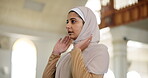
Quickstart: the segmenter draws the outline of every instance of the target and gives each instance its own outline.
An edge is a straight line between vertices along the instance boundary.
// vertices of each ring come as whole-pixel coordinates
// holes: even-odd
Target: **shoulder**
[[[89,57],[94,57],[92,58],[100,56],[104,56],[108,57],[108,50],[107,46],[106,46],[103,44],[91,44],[91,46],[90,44],[86,50],[84,50],[83,54],[84,56],[88,56],[89,54]]]
[[[93,69],[90,71],[97,74],[102,74],[107,72],[109,64],[109,59],[108,48],[103,44],[98,44],[97,49],[98,50],[96,55],[91,61],[89,64],[89,68]]]
[[[103,61],[107,61],[105,62],[109,61],[109,57],[108,48],[103,44],[90,44],[92,45],[88,47],[85,51],[84,53],[83,51],[84,60],[86,57],[87,61],[92,62],[90,61],[96,60],[101,61],[99,60]]]
[[[97,46],[98,48],[97,47],[99,54],[98,56],[96,56],[96,58],[103,59],[107,61],[109,59],[109,53],[108,53],[108,49],[107,46],[103,44],[98,44],[98,46]],[[98,57],[98,56],[100,56]]]
[[[94,47],[92,48],[96,49],[91,51],[94,52],[98,55],[101,56],[99,55],[104,55],[108,56],[108,49],[106,45],[102,44],[97,44],[92,46]]]
[[[107,46],[103,44],[98,44],[97,47],[98,49],[103,50],[108,50]]]
[[[96,47],[95,48],[97,49],[91,52],[95,52],[92,54],[94,54],[94,58],[93,58],[92,62],[97,61],[99,62],[96,62],[100,65],[108,65],[109,59],[109,55],[107,46],[103,44],[97,44],[97,47],[95,44]]]

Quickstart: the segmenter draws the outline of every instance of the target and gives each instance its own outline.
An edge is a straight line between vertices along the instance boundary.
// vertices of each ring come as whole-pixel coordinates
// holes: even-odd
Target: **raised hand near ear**
[[[58,55],[59,55],[67,50],[72,42],[72,41],[69,36],[65,36],[62,40],[62,38],[58,40],[58,41],[55,45],[53,49],[53,52],[51,53]]]
[[[92,41],[92,36],[91,36],[86,39],[81,41],[74,45],[75,48],[80,48],[81,50],[82,51],[87,48],[90,43],[91,39]]]

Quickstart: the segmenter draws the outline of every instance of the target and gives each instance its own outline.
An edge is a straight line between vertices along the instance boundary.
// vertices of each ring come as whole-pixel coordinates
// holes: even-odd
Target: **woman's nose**
[[[66,25],[66,29],[72,28],[71,27],[69,23],[68,22]]]

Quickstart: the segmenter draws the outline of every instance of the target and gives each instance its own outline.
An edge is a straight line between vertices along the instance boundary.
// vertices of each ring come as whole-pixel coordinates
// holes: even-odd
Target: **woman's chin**
[[[77,38],[71,35],[68,36],[73,40],[77,40],[75,39]]]

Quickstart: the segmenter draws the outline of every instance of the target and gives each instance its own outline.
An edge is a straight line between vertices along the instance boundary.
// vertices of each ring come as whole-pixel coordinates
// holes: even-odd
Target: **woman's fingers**
[[[84,43],[90,43],[92,39],[92,36],[88,37],[88,38],[84,40]]]
[[[68,35],[66,42],[66,46],[67,45],[70,43],[71,39]]]
[[[87,40],[88,43],[90,43],[92,39],[92,36],[90,36]]]
[[[56,43],[56,45],[59,45],[62,39],[61,37]]]
[[[71,38],[68,36],[66,36],[62,39],[61,43],[68,45],[70,42]]]
[[[68,36],[65,36],[62,41],[62,43],[66,43],[68,39]]]
[[[66,38],[66,36],[62,39],[61,43],[64,43]]]
[[[90,43],[92,39],[92,36],[91,36],[85,40],[83,45],[84,45],[86,49]]]
[[[55,46],[54,45],[53,53],[61,55],[60,54],[66,51],[69,47],[71,43],[71,40],[69,36],[66,36],[62,39],[61,37],[57,42]]]
[[[66,45],[66,47],[69,47],[71,45],[72,41],[70,38]]]
[[[61,42],[62,38],[60,38],[57,43]]]
[[[91,36],[86,39],[79,42],[75,45],[75,47],[79,48],[83,51],[86,47],[87,48],[90,43],[92,39],[92,36]]]

